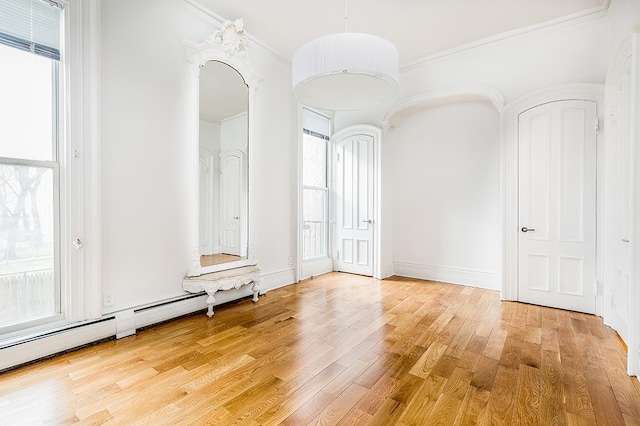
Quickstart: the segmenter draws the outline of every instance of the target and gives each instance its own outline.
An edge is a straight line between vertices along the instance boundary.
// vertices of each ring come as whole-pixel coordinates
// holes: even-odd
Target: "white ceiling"
[[[348,31],[374,34],[390,40],[399,50],[401,64],[407,64],[440,52],[496,35],[549,21],[608,7],[610,0],[348,0]],[[224,19],[234,20],[240,17],[244,19],[247,32],[289,62],[299,46],[320,36],[345,31],[344,16],[344,0],[192,0]]]

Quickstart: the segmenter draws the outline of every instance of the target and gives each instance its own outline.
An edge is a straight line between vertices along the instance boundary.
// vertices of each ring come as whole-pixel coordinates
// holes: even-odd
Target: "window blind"
[[[0,43],[19,49],[32,52],[36,54],[56,60],[60,60],[60,41],[62,6],[52,1],[46,0],[0,0]]]
[[[309,110],[305,108],[303,111],[302,123],[303,127],[303,132],[322,139],[329,140],[331,120],[326,117]]]

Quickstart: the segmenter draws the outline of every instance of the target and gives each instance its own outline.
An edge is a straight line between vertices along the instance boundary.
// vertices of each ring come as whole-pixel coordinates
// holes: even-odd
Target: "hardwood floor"
[[[200,263],[201,267],[211,266],[216,265],[242,260],[243,258],[239,256],[221,253],[217,254],[205,255],[200,255]]]
[[[474,425],[605,425],[640,424],[640,383],[625,374],[626,352],[615,332],[603,325],[599,317],[530,305],[500,301],[498,292],[433,282],[397,278],[381,281],[359,276],[333,273],[265,294],[256,305],[247,299],[219,307],[211,320],[202,313],[150,328],[124,339],[106,342],[0,375],[0,425],[35,424],[109,424],[316,425]]]

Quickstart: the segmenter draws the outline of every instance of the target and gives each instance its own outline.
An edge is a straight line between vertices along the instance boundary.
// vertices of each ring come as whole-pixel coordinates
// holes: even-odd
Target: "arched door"
[[[334,269],[338,271],[373,276],[376,249],[375,232],[376,226],[375,197],[376,182],[375,139],[373,134],[357,133],[344,134],[336,137],[334,149],[334,164],[335,172],[334,193],[335,207],[334,214],[336,231],[335,236],[335,256]]]
[[[220,225],[221,253],[241,256],[241,230],[243,221],[246,220],[242,206],[242,184],[244,164],[244,157],[241,151],[234,150],[220,153],[220,203],[221,221]]]
[[[520,114],[518,120],[519,184],[518,301],[595,314],[596,308],[596,176],[597,165],[596,144],[597,102],[578,100],[564,100],[536,106]]]

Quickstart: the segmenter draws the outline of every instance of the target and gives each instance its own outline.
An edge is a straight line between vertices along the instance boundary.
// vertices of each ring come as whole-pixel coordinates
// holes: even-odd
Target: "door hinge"
[[[597,135],[600,131],[599,119],[597,118],[596,117],[595,124],[595,131]]]
[[[340,260],[340,253],[341,252],[337,251],[336,258],[338,260]]]
[[[340,159],[340,153],[336,153],[337,158],[336,162],[337,160],[339,163]]]

